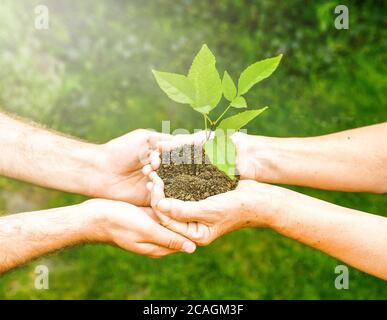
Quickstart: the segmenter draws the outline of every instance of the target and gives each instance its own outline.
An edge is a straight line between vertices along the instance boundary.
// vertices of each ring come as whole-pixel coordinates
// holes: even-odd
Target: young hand
[[[151,208],[139,208],[124,202],[99,199],[93,199],[81,204],[53,209],[15,214],[0,217],[0,273],[4,272],[28,261],[53,251],[78,244],[93,242],[110,243],[132,252],[156,258],[180,251],[191,253],[197,248],[193,242],[161,226],[158,221],[156,216]]]
[[[202,142],[205,136],[203,131],[193,134],[183,134],[173,135],[165,134],[139,129],[117,138],[99,147],[97,159],[102,159],[97,166],[97,177],[92,184],[97,189],[91,193],[95,196],[109,199],[125,201],[140,206],[150,206],[150,195],[146,188],[146,184],[149,180],[147,176],[142,173],[142,169],[147,163],[150,170],[156,170],[160,163],[157,160],[151,163],[150,159],[160,159],[150,156],[158,148],[160,144],[166,149],[193,143],[197,144]]]
[[[142,129],[138,129],[118,138],[112,140],[105,144],[98,146],[98,151],[96,157],[97,163],[96,177],[92,179],[91,194],[98,197],[129,202],[135,205],[144,206],[149,206],[150,202],[149,192],[146,189],[146,183],[150,180],[142,174],[141,170],[143,166],[149,163],[149,155],[156,147],[158,141],[170,139],[172,136]]]

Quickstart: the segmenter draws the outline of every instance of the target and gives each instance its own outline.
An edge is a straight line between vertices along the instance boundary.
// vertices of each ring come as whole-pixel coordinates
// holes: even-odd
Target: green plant
[[[247,93],[255,84],[268,77],[275,71],[283,55],[281,54],[275,57],[256,62],[245,69],[241,74],[239,78],[237,88],[228,72],[225,70],[222,81],[217,70],[215,57],[205,43],[194,59],[187,76],[179,74],[158,71],[152,70],[158,84],[168,97],[176,102],[184,104],[188,104],[195,110],[203,115],[205,131],[208,132],[208,123],[212,131],[216,129],[214,139],[210,140],[208,135],[204,147],[212,163],[232,178],[235,176],[235,158],[236,152],[235,147],[230,138],[230,134],[240,129],[268,108],[266,107],[254,110],[248,110],[237,114],[228,118],[222,119],[230,108],[242,109],[247,108],[247,103],[243,95]],[[217,119],[212,120],[209,114],[219,103],[223,95],[228,102],[228,105]]]

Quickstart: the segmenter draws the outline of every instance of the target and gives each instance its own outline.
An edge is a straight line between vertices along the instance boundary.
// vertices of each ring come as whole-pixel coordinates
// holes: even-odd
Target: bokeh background
[[[173,0],[107,1],[85,0],[28,1],[2,0],[0,4],[0,105],[2,109],[34,120],[57,130],[97,143],[101,143],[139,127],[161,129],[161,120],[170,120],[173,128],[201,129],[202,119],[187,107],[173,103],[159,89],[152,76],[151,68],[182,73],[186,72],[192,59],[203,43],[207,43],[217,57],[219,70],[228,69],[235,80],[243,68],[255,61],[281,53],[284,57],[279,68],[272,77],[257,85],[248,96],[249,105],[256,107],[270,105],[270,109],[248,126],[249,133],[274,136],[304,136],[317,135],[387,121],[387,69],[386,1],[321,1]],[[280,236],[269,230],[241,230],[218,240],[209,247],[201,248],[193,255],[178,254],[157,260],[134,255],[106,245],[88,245],[64,250],[32,262],[0,277],[0,299],[64,298],[71,299],[316,299],[387,299],[387,282],[350,268],[350,290],[336,290],[334,286],[335,268],[340,262],[312,249]],[[0,214],[68,205],[84,201],[83,197],[40,188],[8,179],[0,178]],[[387,195],[345,193],[293,188],[299,191],[337,204],[381,215],[387,215]],[[50,290],[34,290],[34,267],[45,263],[50,269]],[[338,3],[349,6],[350,30],[335,30],[333,9]],[[35,7],[38,3],[47,5],[50,11],[50,30],[34,29]],[[380,143],[387,143],[387,137],[380,137]]]

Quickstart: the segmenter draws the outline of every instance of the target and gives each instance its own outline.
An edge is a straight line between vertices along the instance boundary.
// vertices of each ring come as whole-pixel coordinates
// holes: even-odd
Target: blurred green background
[[[227,68],[235,80],[243,68],[252,62],[284,52],[282,63],[273,76],[256,86],[247,97],[249,105],[257,107],[268,105],[272,107],[248,127],[249,133],[274,136],[303,136],[316,135],[387,121],[387,89],[386,68],[387,34],[385,1],[318,1],[176,0],[106,1],[86,0],[26,1],[2,0],[0,4],[0,105],[3,109],[31,119],[63,132],[95,142],[102,142],[140,127],[161,130],[161,120],[170,120],[173,128],[201,128],[203,120],[187,107],[173,103],[159,89],[150,72],[151,68],[182,73],[186,72],[192,59],[203,43],[207,43],[217,57],[219,71]],[[158,260],[138,256],[105,245],[88,245],[64,250],[32,262],[0,277],[0,299],[62,298],[111,299],[327,299],[387,299],[387,283],[350,267],[350,290],[336,290],[334,286],[334,269],[340,262],[319,252],[280,236],[269,230],[242,230],[219,239],[209,247],[201,248],[193,255],[178,254]],[[2,178],[0,182],[0,214],[75,204],[85,199],[79,196],[44,189]],[[341,205],[382,215],[387,213],[387,195],[344,193],[295,188],[304,193]],[[34,267],[45,263],[50,269],[50,290],[34,290]],[[338,3],[349,6],[350,30],[335,30],[333,9]],[[50,11],[50,30],[38,30],[34,28],[35,9],[36,4],[46,4]],[[386,143],[386,136],[379,143]]]

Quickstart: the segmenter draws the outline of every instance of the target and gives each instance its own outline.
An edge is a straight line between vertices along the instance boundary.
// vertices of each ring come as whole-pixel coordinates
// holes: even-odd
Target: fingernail
[[[193,253],[195,251],[196,247],[193,243],[189,242],[184,242],[183,246],[182,248],[184,252],[189,253]]]
[[[160,200],[157,206],[157,208],[161,211],[165,212],[169,212],[170,210],[171,204],[170,206],[170,201],[166,199],[161,199],[163,200]]]

